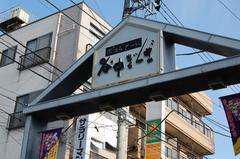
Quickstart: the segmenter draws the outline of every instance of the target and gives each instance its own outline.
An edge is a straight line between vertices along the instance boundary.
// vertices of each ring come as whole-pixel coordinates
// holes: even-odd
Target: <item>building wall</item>
[[[86,46],[89,42],[90,33],[87,30],[83,31],[79,26],[62,14],[58,13],[32,23],[10,33],[10,35],[17,39],[24,45],[26,45],[27,41],[31,40],[48,33],[52,32],[51,53],[50,62],[63,71],[85,53]],[[28,93],[46,88],[51,83],[28,70],[18,71],[18,64],[13,63],[0,68],[0,92],[5,95],[15,100],[17,96],[23,95]],[[18,159],[20,155],[24,129],[22,128],[10,130],[6,129],[8,120],[8,115],[0,112],[0,159]],[[82,15],[82,11],[76,7],[72,7],[64,11],[64,12],[82,25],[88,28],[90,24],[90,22],[95,23],[93,19],[89,19],[88,15]],[[42,64],[41,67],[37,66],[29,68],[49,79],[55,79],[62,73],[46,64]],[[0,107],[9,113],[13,113],[15,108],[15,102],[8,99],[0,95]],[[6,36],[1,36],[1,38],[7,41],[13,46],[17,45],[17,50],[18,48],[23,55],[25,53],[25,49],[15,42]],[[108,24],[95,13],[96,12],[90,10],[85,4],[82,7],[97,18],[102,24]],[[68,126],[68,123],[56,122],[48,125],[48,127]],[[107,135],[108,133],[100,128],[101,132],[92,132],[96,136]],[[7,49],[4,45],[0,43],[0,51]],[[100,122],[110,123],[106,118],[101,118]],[[113,141],[116,143],[116,137],[112,141],[108,136],[105,140],[110,142]],[[49,69],[55,73],[51,74],[42,67]],[[16,54],[15,60],[19,62],[19,54]]]
[[[18,71],[18,64],[13,63],[6,66],[0,68],[0,92],[5,95],[15,100],[17,96],[23,95],[34,91],[46,88],[49,83],[48,81],[27,70]],[[9,131],[6,128],[8,116],[9,115],[1,113],[0,121],[3,122],[3,126],[1,126],[0,133],[1,138],[0,139],[0,158],[9,159],[15,159],[19,158],[21,149],[21,145],[23,136],[23,129],[18,129]],[[26,26],[18,30],[14,31],[10,34],[12,36],[18,40],[24,45],[26,45],[27,41],[31,40],[35,38],[43,35],[52,32],[52,40],[51,47],[53,48],[55,42],[54,38],[56,34],[56,30],[58,17],[59,16],[55,15],[50,17]],[[15,108],[15,102],[8,99],[0,95],[0,100],[2,104],[0,107],[10,113],[13,113]],[[35,67],[31,69],[47,78],[50,78],[50,73],[44,69],[40,67]],[[7,41],[14,46],[17,45],[17,49],[21,50],[24,54],[25,49],[15,42],[6,36],[2,36],[1,38]],[[0,44],[0,50],[6,49],[5,45]],[[16,54],[15,60],[19,62],[19,54]],[[44,67],[50,67],[46,64],[43,64]],[[51,53],[53,53],[53,49]]]

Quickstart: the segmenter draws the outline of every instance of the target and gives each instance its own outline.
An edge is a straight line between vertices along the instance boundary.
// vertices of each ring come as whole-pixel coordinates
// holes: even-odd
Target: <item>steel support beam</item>
[[[150,26],[155,29],[158,29],[163,31],[164,38],[172,43],[177,43],[191,47],[214,53],[220,55],[228,57],[238,55],[240,55],[240,41],[238,40],[224,37],[199,31],[185,28],[168,24],[163,23],[130,16],[127,18],[117,26],[89,51],[85,54],[65,72],[47,88],[43,92],[37,99],[33,101],[33,104],[70,95],[80,86],[88,79],[91,77],[93,62],[93,56],[95,49],[104,45],[105,41],[109,40],[113,35],[114,37],[114,32],[120,29],[125,25],[128,24],[141,26],[143,27]]]
[[[55,115],[56,115],[60,112],[65,112],[69,116],[73,117],[79,115],[87,114],[101,111],[101,110],[106,108],[109,110],[127,105],[135,104],[144,102],[148,102],[154,100],[151,98],[158,98],[171,97],[194,92],[210,89],[211,81],[218,81],[227,85],[237,84],[240,80],[240,76],[238,76],[240,69],[240,56],[238,56],[205,64],[183,69],[165,73],[160,75],[123,84],[111,87],[95,90],[77,95],[70,96],[54,100],[39,103],[34,105],[30,105],[27,109],[24,109],[24,113],[29,114],[35,115],[40,117],[43,116],[50,121],[57,120]]]

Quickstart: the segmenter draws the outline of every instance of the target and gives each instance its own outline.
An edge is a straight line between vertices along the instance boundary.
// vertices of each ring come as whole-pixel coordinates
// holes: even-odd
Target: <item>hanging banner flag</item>
[[[54,129],[42,132],[41,142],[40,147],[40,155],[39,159],[57,159],[58,152],[59,140],[61,133],[62,128],[57,128],[59,129]]]
[[[73,159],[89,159],[90,147],[90,140],[88,136],[91,134],[88,134],[88,127],[89,115],[82,115],[84,116],[79,116],[76,123],[76,131],[74,147],[73,155]]]
[[[161,157],[161,123],[160,125],[161,120],[159,119],[155,119],[157,120],[153,120],[147,121],[147,130],[146,147],[146,159],[160,159]]]
[[[235,155],[238,155],[240,152],[240,92],[239,94],[235,94],[227,96],[221,97],[220,98],[224,107],[224,108],[228,122],[232,138],[234,149]]]

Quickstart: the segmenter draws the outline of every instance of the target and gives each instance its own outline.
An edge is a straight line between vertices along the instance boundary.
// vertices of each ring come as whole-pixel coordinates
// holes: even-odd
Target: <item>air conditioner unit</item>
[[[2,15],[0,17],[0,26],[1,30],[3,30],[7,32],[13,31],[14,30],[22,26],[27,24],[29,21],[29,14],[25,11],[19,7],[17,7],[13,9],[8,11],[9,12],[6,12]]]

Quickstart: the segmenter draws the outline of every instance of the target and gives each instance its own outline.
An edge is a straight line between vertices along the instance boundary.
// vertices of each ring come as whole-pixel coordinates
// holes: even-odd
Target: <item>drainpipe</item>
[[[58,42],[58,37],[60,29],[61,23],[62,15],[63,14],[59,13],[58,18],[58,20],[56,28],[56,33],[54,39],[54,43],[52,51],[52,52],[51,56],[52,55],[50,59],[50,63],[55,66],[56,54]],[[59,70],[58,73],[56,70],[56,73],[53,67],[50,68],[52,69],[50,69],[52,73],[50,73],[50,77],[49,78],[50,80],[54,80],[54,73],[55,73],[59,74]],[[56,76],[55,79],[57,78]]]

